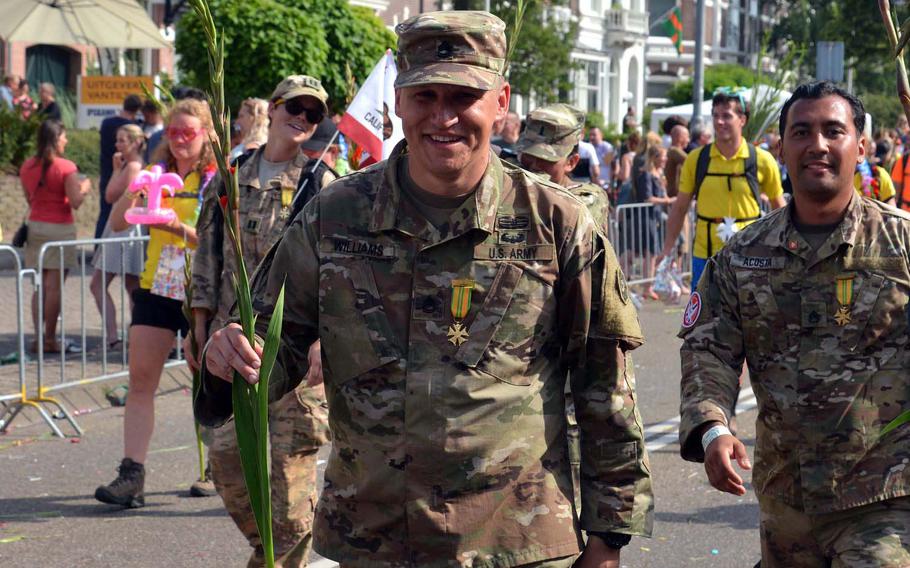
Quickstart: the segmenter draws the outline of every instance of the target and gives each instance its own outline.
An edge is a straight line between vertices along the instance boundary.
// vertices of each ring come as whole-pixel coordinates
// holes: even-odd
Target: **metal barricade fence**
[[[668,210],[650,203],[636,203],[617,206],[613,211],[610,227],[612,232],[609,236],[629,285],[637,285],[653,282],[657,259],[663,248],[667,228]],[[688,217],[681,233],[682,243],[676,256],[681,274],[689,274],[691,266],[692,221]]]
[[[57,436],[64,436],[42,405],[51,405],[59,410],[58,416],[66,419],[77,433],[81,433],[81,429],[65,405],[51,395],[70,388],[128,377],[127,340],[128,321],[131,311],[125,285],[126,263],[124,252],[130,247],[139,247],[140,266],[144,266],[145,246],[149,236],[129,236],[112,238],[49,242],[42,245],[39,253],[37,270],[23,270],[17,255],[17,309],[19,316],[18,336],[20,355],[20,393],[0,397],[0,401],[12,400],[0,422],[0,431],[5,430],[25,405],[36,408]],[[32,366],[26,360],[24,314],[25,301],[22,282],[25,277],[32,277],[37,301],[37,318],[39,329],[35,334],[37,359]],[[60,353],[47,353],[43,329],[47,288],[60,288],[59,326],[54,336]],[[120,278],[119,301],[111,303],[119,314],[119,338],[110,337],[107,327],[108,307],[105,291],[108,275]],[[98,310],[88,284],[96,270],[100,271],[101,297]],[[107,267],[107,250],[111,247],[119,248],[120,266]],[[165,368],[185,365],[179,356],[181,337],[177,336],[178,358],[167,362]],[[76,268],[65,272],[67,255],[77,257]],[[29,371],[35,374],[34,390],[28,388]],[[8,248],[15,256],[15,248],[0,246],[0,255]],[[119,341],[119,348],[110,348],[114,340]],[[46,271],[58,271],[48,273],[46,282],[41,276]]]

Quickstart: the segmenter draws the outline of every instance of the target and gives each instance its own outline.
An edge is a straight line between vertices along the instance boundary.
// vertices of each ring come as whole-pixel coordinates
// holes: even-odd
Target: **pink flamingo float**
[[[174,173],[164,172],[160,165],[154,165],[148,170],[141,171],[127,189],[133,193],[145,190],[147,197],[147,207],[134,207],[127,210],[124,217],[129,223],[151,225],[168,223],[177,217],[173,209],[161,207],[162,192],[166,191],[173,197],[176,191],[184,188],[184,183],[181,177]]]

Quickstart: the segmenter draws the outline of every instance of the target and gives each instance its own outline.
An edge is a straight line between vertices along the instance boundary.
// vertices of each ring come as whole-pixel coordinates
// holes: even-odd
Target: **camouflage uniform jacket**
[[[910,483],[910,427],[905,426],[880,438],[882,427],[910,406],[908,324],[910,215],[855,195],[842,222],[815,253],[794,227],[789,206],[767,216],[736,235],[709,263],[684,317],[683,327],[680,443],[684,459],[703,460],[701,443],[693,433],[708,420],[726,421],[724,409],[731,407],[738,388],[738,378],[745,358],[759,406],[753,483],[758,494],[773,497],[812,514],[831,512],[908,494]],[[837,325],[842,300],[847,300],[850,322]],[[838,279],[853,287],[849,298],[838,294]]]
[[[260,188],[259,165],[265,146],[261,146],[240,167],[238,173],[241,244],[247,269],[252,272],[283,232],[289,220],[290,204],[298,184],[298,179],[308,158],[301,152],[293,159],[279,177],[273,179],[269,188]],[[236,273],[236,260],[230,239],[219,224],[223,222],[220,200],[223,185],[219,176],[214,179],[205,195],[197,227],[199,246],[194,257],[192,275],[193,281],[192,308],[205,308],[213,314],[212,329],[223,327],[235,301],[234,288],[230,275]]]
[[[594,219],[596,226],[600,228],[604,236],[609,236],[609,222],[610,210],[609,199],[605,190],[599,186],[591,183],[573,183],[565,188],[572,194],[583,202]]]
[[[570,369],[582,444],[582,529],[649,535],[652,521],[651,480],[628,350],[642,343],[639,322],[611,247],[596,232],[590,215],[567,191],[505,164],[493,155],[477,191],[438,229],[421,217],[403,195],[395,173],[406,144],[402,142],[388,161],[341,179],[311,201],[263,263],[252,286],[259,333],[263,336],[281,283],[286,284],[283,342],[270,388],[273,399],[289,389],[306,368],[307,345],[320,338],[333,444],[314,527],[315,550],[348,566],[468,566],[505,567],[576,554],[582,546],[573,509],[563,390]],[[469,338],[458,347],[449,341],[450,301],[455,279],[471,279],[475,283],[464,322]],[[208,376],[195,413],[206,424],[224,421],[230,399],[230,384]]]

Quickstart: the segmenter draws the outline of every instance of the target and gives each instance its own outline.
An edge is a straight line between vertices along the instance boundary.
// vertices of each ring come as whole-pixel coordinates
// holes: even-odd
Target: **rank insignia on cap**
[[[454,55],[454,49],[452,45],[449,41],[441,41],[437,47],[437,59],[452,59]]]

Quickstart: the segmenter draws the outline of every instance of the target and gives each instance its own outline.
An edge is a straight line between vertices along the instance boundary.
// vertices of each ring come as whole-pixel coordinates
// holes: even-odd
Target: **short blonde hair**
[[[268,114],[269,102],[265,100],[257,98],[247,98],[242,102],[241,107],[247,109],[252,118],[250,129],[246,134],[241,142],[244,145],[253,143],[261,145],[266,142],[268,135],[269,119]]]

